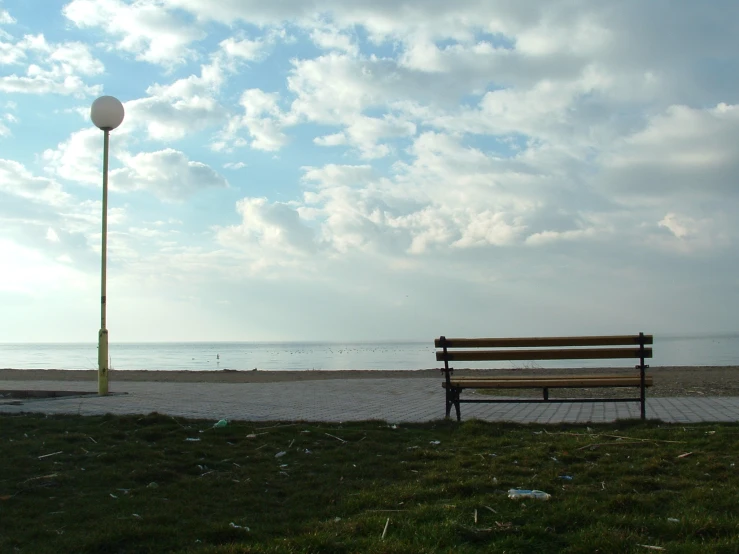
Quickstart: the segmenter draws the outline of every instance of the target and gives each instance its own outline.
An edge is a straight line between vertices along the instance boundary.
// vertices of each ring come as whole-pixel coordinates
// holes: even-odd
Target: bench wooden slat
[[[491,348],[545,347],[610,346],[639,345],[640,335],[620,335],[618,336],[591,336],[569,337],[540,337],[518,338],[446,338],[445,343],[448,348],[482,348],[486,347]],[[644,335],[644,344],[653,344],[653,335]],[[443,348],[441,339],[437,338],[434,343],[437,348]]]
[[[640,358],[642,351],[638,348],[582,348],[584,349],[530,350],[468,351],[447,351],[445,355],[444,351],[436,351],[436,361],[503,361],[526,360],[550,360],[573,359],[615,359]],[[644,348],[644,358],[652,358],[652,348]]]
[[[588,388],[622,386],[640,386],[640,378],[636,377],[622,378],[612,379],[528,379],[522,378],[514,381],[509,379],[499,380],[492,379],[470,380],[461,380],[451,379],[451,385],[460,388],[580,388]],[[653,385],[653,379],[650,377],[645,377],[645,386],[649,387]],[[445,382],[441,385],[446,386]]]

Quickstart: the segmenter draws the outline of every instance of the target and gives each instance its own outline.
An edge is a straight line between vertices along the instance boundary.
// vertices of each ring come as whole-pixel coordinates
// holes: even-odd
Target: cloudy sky
[[[98,95],[115,95],[125,104],[126,121],[111,134],[108,317],[111,341],[222,340],[337,340],[432,339],[436,336],[507,336],[541,334],[736,332],[739,328],[739,221],[739,4],[735,1],[457,0],[0,0],[0,342],[96,341],[99,322],[102,133],[89,122],[89,106]]]

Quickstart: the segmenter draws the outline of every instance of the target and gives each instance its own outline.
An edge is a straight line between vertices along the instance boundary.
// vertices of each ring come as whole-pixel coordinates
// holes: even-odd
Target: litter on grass
[[[508,497],[515,500],[526,499],[550,500],[551,495],[545,492],[539,490],[517,489],[510,489],[508,492]]]
[[[388,528],[390,520],[390,518],[387,518],[387,520],[384,529],[382,533],[381,539],[384,539],[386,535]]]
[[[222,419],[213,425],[214,428],[222,428],[227,426],[228,425],[228,421],[226,419]]]
[[[185,441],[188,442],[197,442],[201,440],[200,438],[186,438]]]
[[[284,451],[279,451],[275,456],[275,458],[279,458],[285,455],[287,453]]]
[[[228,525],[231,527],[237,529],[241,529],[245,531],[250,531],[250,528],[246,526],[243,526],[237,525],[233,522],[232,522]]]
[[[57,452],[56,452],[39,456],[38,455],[38,459],[42,459],[53,456],[63,453],[63,451],[59,451]]]
[[[337,436],[327,433],[324,434],[326,435],[337,440],[338,440],[343,443],[346,443],[347,441]]]

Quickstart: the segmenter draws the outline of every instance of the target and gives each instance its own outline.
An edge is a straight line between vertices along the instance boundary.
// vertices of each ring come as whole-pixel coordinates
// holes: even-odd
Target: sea
[[[435,359],[433,341],[408,341],[400,342],[230,342],[110,343],[110,367],[115,370],[267,370],[272,371],[295,370],[414,370],[441,367]],[[739,366],[739,334],[654,336],[654,358],[649,361],[650,367],[667,366]],[[97,343],[0,343],[0,368],[87,370],[97,369]],[[578,360],[574,361],[511,362],[465,362],[456,367],[486,368],[556,367],[617,367],[625,365],[623,360]]]

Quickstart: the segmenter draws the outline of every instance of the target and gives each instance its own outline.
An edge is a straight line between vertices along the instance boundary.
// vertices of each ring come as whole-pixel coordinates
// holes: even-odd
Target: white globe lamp
[[[117,98],[110,96],[103,96],[96,99],[91,106],[91,120],[100,130],[109,131],[115,129],[122,123],[125,113],[123,105]]]

